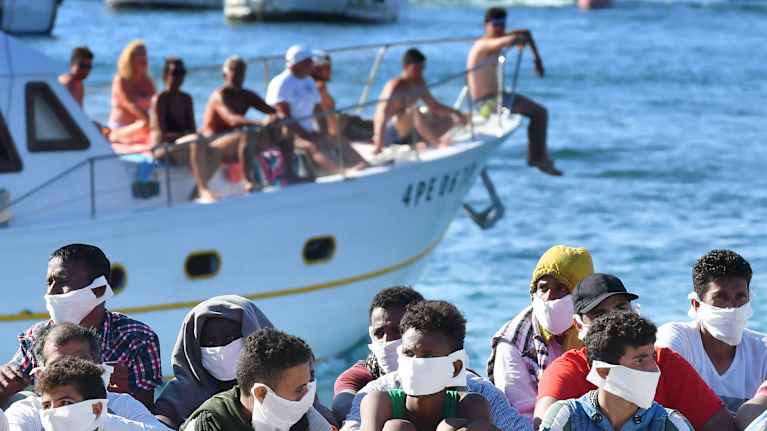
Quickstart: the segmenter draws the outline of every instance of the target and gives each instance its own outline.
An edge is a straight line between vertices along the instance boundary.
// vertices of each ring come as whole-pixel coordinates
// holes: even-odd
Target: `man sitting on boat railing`
[[[384,147],[395,144],[402,145],[410,144],[423,147],[421,139],[430,147],[443,147],[449,145],[449,138],[446,133],[455,123],[465,124],[467,120],[462,113],[437,101],[430,93],[423,76],[426,58],[422,52],[415,48],[410,48],[405,53],[402,59],[402,73],[397,77],[389,81],[384,87],[379,97],[380,102],[377,106],[374,118],[374,154],[380,153]],[[450,117],[452,123],[447,127],[438,128],[428,122],[425,116],[419,109],[417,105],[418,101],[423,101],[433,115]],[[417,134],[414,143],[410,139]]]

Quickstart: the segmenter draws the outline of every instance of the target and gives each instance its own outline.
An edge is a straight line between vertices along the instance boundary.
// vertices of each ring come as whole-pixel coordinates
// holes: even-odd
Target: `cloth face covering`
[[[46,409],[40,411],[40,420],[45,431],[93,431],[99,428],[99,423],[101,418],[106,411],[107,400],[103,399],[91,399],[69,405],[56,408]],[[101,404],[101,413],[97,416],[93,410],[93,405]]]
[[[231,381],[236,379],[236,364],[243,347],[243,338],[239,338],[224,346],[214,347],[201,347],[201,361],[204,368],[215,378],[220,381]]]
[[[650,407],[654,399],[660,375],[660,371],[651,372],[636,370],[620,365],[611,364],[600,361],[593,361],[587,380],[598,387],[636,405],[641,408],[646,409]],[[606,368],[611,369],[605,380],[597,373],[597,369],[603,369]]]
[[[373,328],[369,326],[369,334],[372,342],[368,346],[370,350],[376,358],[380,368],[386,374],[387,374],[398,369],[398,349],[402,342],[401,338],[397,340],[382,342],[377,340],[373,333]]]
[[[563,333],[572,326],[574,311],[574,306],[571,293],[559,299],[554,300],[544,301],[540,293],[536,292],[533,296],[533,313],[538,323],[545,329],[554,335],[559,335]]]
[[[299,421],[303,415],[307,413],[314,401],[316,392],[316,382],[312,381],[307,385],[308,391],[299,401],[293,401],[282,398],[275,394],[271,388],[264,384],[256,383],[251,390],[254,401],[252,420],[252,425],[255,430],[262,430],[260,429],[287,431],[293,425]],[[259,387],[264,387],[267,393],[263,401],[259,401],[255,394],[255,389]]]
[[[407,395],[414,396],[430,395],[452,386],[466,386],[466,354],[464,350],[459,350],[447,356],[431,358],[422,358],[410,357],[403,355],[400,347],[399,352],[399,368],[397,372],[401,382],[402,388]],[[462,361],[462,371],[454,378],[455,369],[453,364],[457,361]]]
[[[89,285],[83,288],[68,293],[55,295],[44,295],[46,307],[54,323],[69,323],[80,324],[83,319],[98,305],[113,297],[113,292],[109,284],[104,276],[99,276]],[[94,289],[106,287],[104,294],[100,297],[95,296]]]
[[[581,341],[585,341],[585,338],[592,324],[585,324],[582,319],[581,315],[577,314],[574,314],[573,318],[581,327],[578,333],[578,337]],[[636,303],[630,303],[630,311],[639,316],[641,315],[641,309],[640,304]]]
[[[687,314],[690,318],[698,320],[709,333],[715,338],[731,346],[737,346],[741,341],[743,332],[748,320],[752,317],[753,313],[750,299],[746,304],[736,308],[721,308],[712,306],[703,302],[694,291],[688,295],[688,299],[694,299],[699,303],[699,307],[697,311],[691,307]]]

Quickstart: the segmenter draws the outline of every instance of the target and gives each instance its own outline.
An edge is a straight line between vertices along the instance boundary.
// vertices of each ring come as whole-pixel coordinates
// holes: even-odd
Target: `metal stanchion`
[[[167,142],[163,142],[163,146],[165,155],[165,162],[164,160],[165,169],[166,203],[167,207],[172,206],[171,181],[170,174],[170,158],[169,145]]]
[[[88,159],[89,165],[90,189],[91,219],[95,219],[96,215],[96,203],[95,180],[95,162],[92,157]]]

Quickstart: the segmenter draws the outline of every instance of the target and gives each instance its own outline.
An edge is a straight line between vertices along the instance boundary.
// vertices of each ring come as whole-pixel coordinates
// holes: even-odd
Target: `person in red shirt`
[[[720,399],[708,386],[686,360],[669,348],[656,348],[657,362],[661,375],[654,400],[668,408],[678,410],[692,423],[696,430],[711,431],[736,430],[734,419],[728,412]],[[585,347],[566,352],[547,367],[539,383],[537,400],[534,413],[534,428],[537,429],[549,407],[557,401],[579,397],[597,387],[587,381],[590,365]],[[636,294],[629,293],[617,277],[605,274],[593,274],[579,283],[573,293],[576,326],[581,337],[585,337],[591,322],[600,316],[612,311],[632,309],[630,302],[638,298]]]

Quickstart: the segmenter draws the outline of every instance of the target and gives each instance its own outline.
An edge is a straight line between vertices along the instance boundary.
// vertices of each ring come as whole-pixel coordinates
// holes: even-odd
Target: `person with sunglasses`
[[[78,104],[82,107],[84,99],[84,86],[83,82],[89,75],[93,66],[93,60],[94,56],[91,50],[85,46],[81,46],[73,49],[70,58],[69,71],[59,76],[58,79],[59,83],[67,89]]]
[[[194,113],[193,98],[187,93],[180,90],[186,74],[186,69],[182,59],[175,57],[167,57],[163,69],[163,81],[166,89],[153,97],[149,112],[150,120],[150,142],[153,148],[164,143],[171,144],[180,138],[195,133],[196,127]],[[171,164],[187,165],[189,161],[189,146],[181,146],[168,153]],[[158,147],[155,151],[155,156],[161,158],[164,154],[164,148]]]

